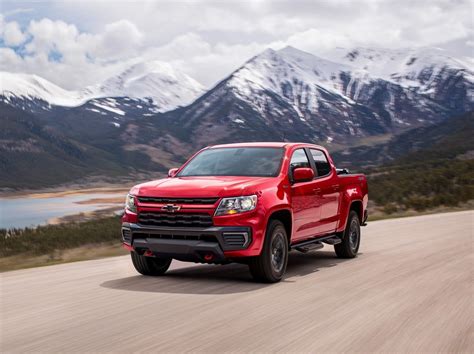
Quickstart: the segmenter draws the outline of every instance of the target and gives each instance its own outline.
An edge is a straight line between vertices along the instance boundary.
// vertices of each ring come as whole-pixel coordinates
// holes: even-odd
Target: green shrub
[[[56,250],[68,249],[78,247],[89,244],[120,241],[120,220],[117,216],[77,223],[69,223],[54,225],[40,226],[36,228],[16,229],[8,230],[0,229],[0,257],[6,257],[25,253],[33,255],[41,255],[50,253]]]
[[[380,168],[368,172],[369,196],[378,205],[382,206],[387,214],[410,209],[421,211],[441,206],[456,206],[463,202],[474,199],[474,160],[467,160],[446,159],[422,162],[418,161],[414,164],[403,164]],[[371,173],[375,177],[370,177]]]

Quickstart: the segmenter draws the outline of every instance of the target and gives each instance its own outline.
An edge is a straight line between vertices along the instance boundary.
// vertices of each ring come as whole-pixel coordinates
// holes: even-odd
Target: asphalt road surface
[[[362,230],[362,241],[359,258],[341,261],[335,257],[331,247],[305,254],[291,253],[287,275],[282,283],[265,285],[252,282],[246,267],[241,265],[211,266],[175,262],[167,276],[157,278],[138,276],[127,256],[4,273],[1,277],[1,352],[159,352],[224,352],[272,351],[287,352],[474,352],[473,245],[473,211],[372,222]]]

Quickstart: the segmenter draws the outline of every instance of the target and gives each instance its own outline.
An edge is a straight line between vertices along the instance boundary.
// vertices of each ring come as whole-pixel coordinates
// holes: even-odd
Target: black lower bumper
[[[224,251],[231,251],[247,249],[251,242],[251,228],[247,227],[219,227],[197,228],[175,228],[143,226],[138,224],[124,223],[122,226],[122,237],[124,242],[130,245],[139,253],[143,253],[148,251],[157,256],[168,257],[188,261],[213,262],[220,262],[225,260]]]
[[[134,249],[139,253],[149,251],[155,256],[162,257],[172,258],[184,261],[217,262],[221,262],[225,260],[224,254],[218,243],[214,242],[197,241],[189,240],[156,239],[151,238],[145,239],[137,239],[134,240],[133,245]]]

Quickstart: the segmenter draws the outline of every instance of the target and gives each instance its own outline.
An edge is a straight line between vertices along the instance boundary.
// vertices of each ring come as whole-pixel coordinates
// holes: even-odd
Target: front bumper
[[[252,241],[252,232],[250,227],[216,226],[204,228],[177,228],[144,226],[132,223],[122,223],[122,239],[125,244],[131,246],[133,250],[140,254],[147,253],[157,256],[174,258],[180,260],[187,261],[210,262],[221,262],[226,260],[225,252],[246,250]]]

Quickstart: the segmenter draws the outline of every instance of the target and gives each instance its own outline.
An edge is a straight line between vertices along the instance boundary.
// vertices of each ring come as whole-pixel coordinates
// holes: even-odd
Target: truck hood
[[[189,197],[225,197],[246,195],[256,193],[261,185],[270,179],[269,177],[244,177],[228,176],[216,177],[206,176],[204,177],[181,177],[167,178],[149,182],[138,185],[132,188],[130,193],[138,196],[159,197],[180,197],[184,198]]]

